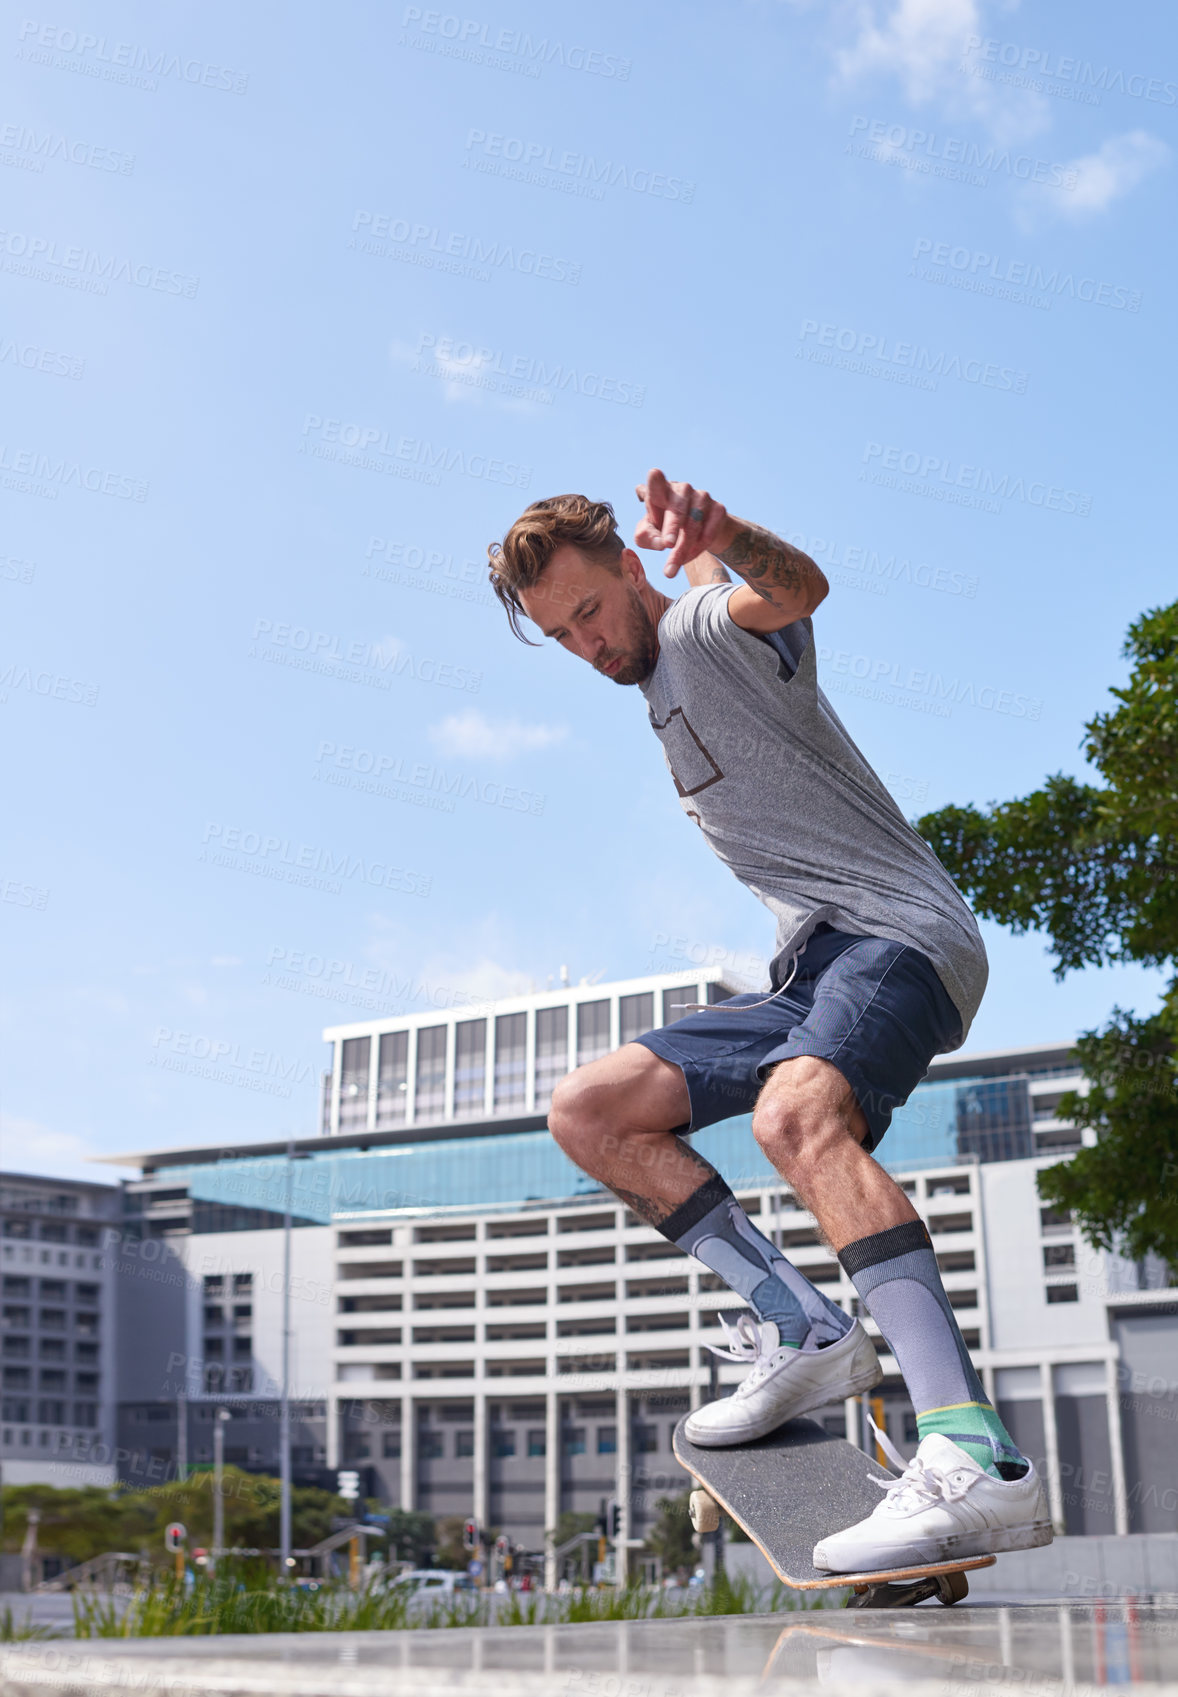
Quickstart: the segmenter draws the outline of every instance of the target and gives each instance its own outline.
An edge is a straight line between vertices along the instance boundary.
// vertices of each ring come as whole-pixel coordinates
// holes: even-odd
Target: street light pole
[[[286,1155],[282,1298],[281,1390],[279,1427],[280,1511],[280,1576],[284,1581],[288,1576],[291,1564],[292,1524],[291,1495],[290,1393],[290,1301],[292,1242],[292,1180],[294,1151],[293,1140],[288,1139]]]
[[[177,1397],[177,1480],[181,1483],[186,1482],[188,1457],[188,1402],[187,1385],[186,1381],[181,1384]],[[184,1366],[187,1373],[187,1359]]]
[[[214,1573],[224,1545],[224,1507],[222,1491],[224,1454],[224,1424],[232,1418],[229,1410],[222,1407],[215,1411],[213,1438],[214,1464],[213,1539],[211,1554],[211,1565]]]

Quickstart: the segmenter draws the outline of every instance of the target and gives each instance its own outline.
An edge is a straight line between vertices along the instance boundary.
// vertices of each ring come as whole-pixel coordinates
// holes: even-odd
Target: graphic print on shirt
[[[691,797],[714,785],[724,777],[724,773],[691,725],[681,708],[675,707],[669,713],[666,720],[660,723],[651,713],[651,724],[660,738],[677,792],[681,798]],[[699,814],[687,808],[688,816],[701,823]]]

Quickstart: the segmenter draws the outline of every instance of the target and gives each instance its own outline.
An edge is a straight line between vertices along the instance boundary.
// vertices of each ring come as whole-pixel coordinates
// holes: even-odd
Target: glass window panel
[[[536,1112],[541,1112],[547,1109],[556,1082],[568,1072],[568,1007],[538,1010],[536,1016],[535,1103]]]
[[[527,1433],[527,1456],[532,1457],[543,1457],[546,1453],[546,1429],[529,1429]]]
[[[622,997],[619,1002],[619,1036],[621,1044],[629,1043],[654,1027],[654,996],[653,991]]]
[[[444,1115],[447,1026],[442,1025],[418,1031],[415,1113],[417,1119],[440,1118]]]
[[[577,1066],[583,1065],[610,1052],[610,1001],[606,1000],[577,1004]]]
[[[377,1094],[376,1125],[379,1130],[405,1123],[407,1112],[409,1032],[401,1031],[382,1034],[379,1040],[379,1064]]]
[[[371,1038],[344,1039],[341,1072],[339,1125],[341,1131],[366,1127],[367,1118]]]
[[[667,1025],[686,1017],[697,1009],[686,1005],[698,1002],[702,999],[700,995],[700,986],[692,984],[662,990],[662,1024]]]
[[[487,1020],[480,1019],[457,1023],[456,1028],[454,1111],[456,1116],[468,1117],[483,1112],[485,1095]]]
[[[497,1113],[523,1109],[526,1102],[526,1013],[498,1016],[495,1021],[494,1108]]]

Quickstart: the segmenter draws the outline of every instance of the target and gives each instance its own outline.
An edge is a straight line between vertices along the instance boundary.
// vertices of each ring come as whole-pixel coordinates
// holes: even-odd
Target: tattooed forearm
[[[684,571],[688,581],[693,587],[711,584],[732,582],[731,576],[721,561],[715,554],[705,551],[686,563]]]
[[[733,542],[718,555],[765,600],[776,601],[775,590],[804,600],[821,583],[818,569],[809,557],[791,544],[758,526],[737,520],[738,529]]]

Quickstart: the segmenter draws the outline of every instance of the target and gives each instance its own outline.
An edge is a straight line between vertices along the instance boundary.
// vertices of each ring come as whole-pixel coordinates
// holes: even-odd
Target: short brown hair
[[[614,510],[608,502],[595,502],[580,494],[567,494],[535,501],[511,526],[501,542],[487,546],[491,586],[506,611],[513,632],[521,641],[530,642],[518,622],[525,613],[518,593],[533,587],[559,547],[571,544],[616,573],[625,546],[618,531]]]

